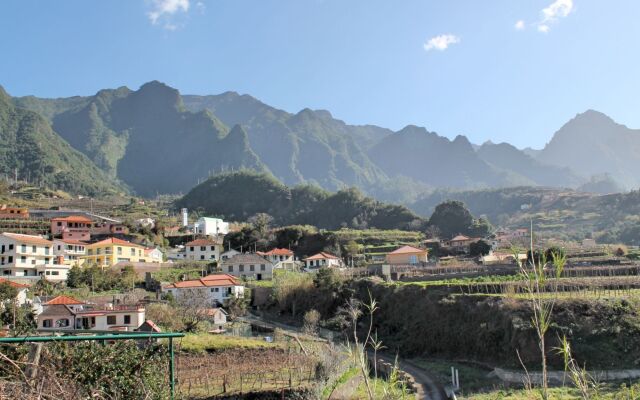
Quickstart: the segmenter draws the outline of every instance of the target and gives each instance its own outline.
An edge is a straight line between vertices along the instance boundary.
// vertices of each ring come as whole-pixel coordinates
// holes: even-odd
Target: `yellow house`
[[[86,246],[86,261],[85,266],[96,264],[103,267],[109,267],[121,262],[147,262],[147,258],[145,254],[145,247],[140,245],[116,238],[109,238]]]
[[[417,248],[412,246],[403,246],[386,255],[386,260],[387,264],[397,265],[426,263],[428,260],[428,250],[424,249]]]

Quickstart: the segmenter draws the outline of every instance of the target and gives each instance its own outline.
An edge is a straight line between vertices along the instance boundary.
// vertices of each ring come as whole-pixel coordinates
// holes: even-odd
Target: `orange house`
[[[413,264],[426,263],[428,260],[428,250],[406,245],[391,252],[386,255],[386,263],[394,265],[402,265]]]

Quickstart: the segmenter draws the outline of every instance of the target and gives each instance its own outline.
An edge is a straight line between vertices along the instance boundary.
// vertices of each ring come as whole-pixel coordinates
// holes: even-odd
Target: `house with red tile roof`
[[[58,263],[73,266],[80,266],[84,263],[87,250],[86,247],[90,244],[83,241],[71,239],[54,239],[54,254],[56,255]]]
[[[86,263],[93,264],[103,267],[109,267],[121,262],[129,262],[134,263],[143,262],[147,262],[147,258],[144,251],[145,247],[139,244],[126,241],[115,237],[111,237],[101,241],[87,245]]]
[[[171,295],[178,300],[200,302],[212,307],[216,307],[231,298],[240,298],[244,297],[244,287],[235,276],[228,274],[213,274],[202,278],[193,280],[180,281],[162,287],[162,292]]]
[[[293,251],[289,249],[280,248],[276,248],[265,252],[256,252],[256,254],[268,260],[274,265],[274,269],[297,270],[298,264],[300,262],[296,262]]]
[[[91,229],[93,225],[92,219],[85,216],[77,215],[73,215],[69,216],[51,218],[51,230],[53,238],[59,238],[73,240],[87,241],[91,239]]]
[[[54,253],[54,243],[39,236],[10,233],[5,233],[0,234],[0,276],[7,278],[10,277],[27,281],[32,280],[38,280],[43,276],[47,279],[53,281],[62,281],[66,280],[68,271],[70,266],[58,263],[57,257]]]
[[[453,253],[469,253],[469,246],[472,244],[482,239],[478,238],[472,238],[465,235],[459,234],[444,243],[443,247],[447,249]]]
[[[200,261],[206,261],[211,262],[220,260],[220,256],[223,251],[223,245],[222,240],[218,240],[210,238],[201,238],[185,243],[185,257],[187,260]]]
[[[257,254],[253,253],[245,253],[243,254],[237,254],[228,259],[222,261],[219,266],[222,272],[228,274],[244,279],[259,280],[268,280],[272,279],[274,266],[272,262]]]
[[[27,292],[30,287],[31,286],[27,284],[23,284],[9,280],[5,278],[0,277],[0,285],[9,285],[17,290],[16,301],[16,305],[22,305],[26,303],[27,299]]]
[[[424,263],[428,262],[428,250],[419,248],[412,246],[406,245],[402,246],[386,255],[385,260],[387,264],[396,265],[412,265]]]
[[[38,331],[73,331],[84,330],[107,331],[133,331],[139,328],[145,321],[145,307],[139,304],[133,305],[95,304],[84,302],[69,296],[58,296],[42,304],[42,310],[37,316]]]
[[[325,267],[329,267],[340,268],[344,266],[342,259],[332,254],[325,252],[320,252],[304,259],[305,267],[306,270],[314,270]]]

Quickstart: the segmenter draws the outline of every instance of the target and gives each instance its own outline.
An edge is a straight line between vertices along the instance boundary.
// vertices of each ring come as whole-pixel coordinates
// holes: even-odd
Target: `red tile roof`
[[[195,280],[191,280],[176,282],[172,284],[162,287],[165,288],[171,289],[178,288],[186,288],[205,287],[228,286],[234,286],[239,285],[237,278],[231,275],[225,274],[214,274],[216,275],[211,275]]]
[[[281,248],[276,248],[261,254],[262,255],[268,255],[266,256],[272,255],[276,255],[291,256],[294,254],[292,250]]]
[[[47,305],[79,305],[86,304],[74,298],[69,296],[61,295],[62,296],[58,296],[44,304]]]
[[[304,260],[311,260],[330,259],[338,259],[340,258],[336,256],[325,252],[321,252],[305,259]]]
[[[421,253],[425,253],[428,251],[423,249],[422,249],[411,246],[405,245],[389,253],[390,254],[410,254]]]
[[[59,241],[68,244],[79,245],[87,246],[89,243],[78,240],[66,239],[56,239],[56,241]]]
[[[126,246],[131,246],[135,247],[144,248],[144,246],[138,244],[123,240],[117,238],[111,237],[95,243],[90,244],[95,245],[114,244]]]
[[[201,246],[216,245],[220,243],[211,239],[197,239],[192,241],[185,244],[185,246]]]
[[[43,245],[47,246],[52,245],[54,243],[39,236],[27,235],[14,233],[10,233],[4,232],[2,235],[22,243],[27,243],[37,245]]]
[[[52,221],[59,221],[83,223],[92,223],[93,221],[89,218],[84,216],[72,215],[73,216],[62,217],[58,217],[52,218]]]
[[[456,236],[449,241],[465,241],[470,240],[470,238],[464,235],[458,235]]]
[[[18,289],[23,288],[27,288],[31,286],[26,284],[22,284],[15,282],[11,281],[5,278],[1,278],[0,276],[0,284],[8,284],[8,285]]]

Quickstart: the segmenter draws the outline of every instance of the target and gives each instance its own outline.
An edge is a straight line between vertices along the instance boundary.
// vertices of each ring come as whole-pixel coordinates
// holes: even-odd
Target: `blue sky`
[[[229,90],[252,95],[269,104],[295,113],[303,108],[327,109],[336,117],[354,124],[370,123],[396,129],[412,123],[451,138],[463,133],[474,143],[508,141],[520,147],[542,147],[562,124],[588,108],[597,109],[632,128],[640,128],[640,23],[640,1],[632,0],[466,0],[181,0],[47,1],[18,0],[0,2],[0,84],[13,96],[32,94],[48,98],[94,94],[98,89],[125,86],[135,89],[145,82],[158,79],[188,94],[214,94]]]

